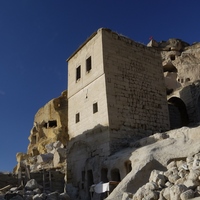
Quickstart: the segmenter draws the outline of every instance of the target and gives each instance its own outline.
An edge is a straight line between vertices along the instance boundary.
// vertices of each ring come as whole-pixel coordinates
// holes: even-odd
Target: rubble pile
[[[60,193],[56,191],[52,192],[47,190],[43,190],[43,186],[39,185],[35,179],[32,179],[28,181],[24,187],[23,186],[15,187],[6,187],[4,188],[4,192],[1,192],[0,199],[1,200],[41,200],[45,199],[50,200],[70,200],[70,198],[67,193]]]
[[[167,166],[167,171],[153,170],[150,175],[149,182],[137,190],[137,192],[133,195],[132,200],[144,200],[148,199],[155,200],[185,200],[200,196],[200,152],[192,156],[188,156],[185,160],[171,161]]]
[[[64,174],[64,169],[66,157],[66,148],[64,148],[64,145],[59,141],[55,141],[57,142],[53,142],[46,145],[45,146],[46,153],[37,155],[35,156],[28,155],[23,153],[19,153],[16,155],[18,163],[14,171],[17,172],[21,169],[19,168],[23,168],[27,166],[29,167],[30,172],[34,172],[40,170],[40,169],[44,169],[59,168]]]

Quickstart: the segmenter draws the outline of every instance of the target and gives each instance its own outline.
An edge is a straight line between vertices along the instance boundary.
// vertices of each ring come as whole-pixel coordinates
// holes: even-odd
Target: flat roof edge
[[[71,53],[73,54],[66,60],[68,62],[80,49],[90,40],[96,35],[97,35],[97,32],[99,31],[94,32],[91,36],[89,36],[86,40],[86,41],[79,46],[74,52],[75,53]]]
[[[66,61],[68,62],[83,46],[96,35],[97,35],[98,32],[102,30],[106,30],[107,31],[112,32],[112,30],[107,28],[100,28],[96,31],[85,40],[85,42],[80,45],[74,52],[74,53],[71,54],[73,55],[69,56],[69,57]]]

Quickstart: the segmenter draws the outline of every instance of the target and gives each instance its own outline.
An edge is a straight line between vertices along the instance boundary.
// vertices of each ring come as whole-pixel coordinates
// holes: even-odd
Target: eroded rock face
[[[162,59],[162,65],[164,73],[164,77],[167,95],[169,112],[170,120],[170,129],[179,128],[191,124],[200,123],[200,81],[200,43],[195,43],[191,45],[179,39],[170,39],[167,41],[156,42],[155,40],[151,40],[147,46],[152,47],[159,51]]]
[[[66,144],[68,140],[67,125],[67,91],[64,91],[61,96],[50,101],[36,113],[34,120],[34,125],[31,131],[29,138],[30,144],[29,142],[27,153],[17,153],[16,157],[18,163],[14,170],[15,173],[18,173],[19,170],[22,171],[28,167],[31,172],[37,171],[42,168],[46,169],[59,167],[64,168],[64,164],[66,157]]]
[[[154,40],[150,41],[150,42],[147,46],[155,48],[161,52],[161,56],[163,61],[162,63],[164,71],[165,72],[169,72],[164,74],[164,76],[166,80],[166,88],[169,90],[173,91],[177,89],[178,88],[184,87],[185,85],[190,84],[200,79],[200,47],[200,43],[196,43],[192,45],[190,45],[187,43],[179,39],[175,39],[173,38],[166,41],[157,42]],[[169,79],[173,81],[169,81],[169,80]],[[169,74],[172,73],[171,75]]]
[[[31,135],[29,136],[30,144],[29,144],[27,153],[32,156],[35,156],[41,154],[47,153],[47,149],[45,147],[47,144],[58,141],[65,145],[67,141],[67,93],[65,90],[60,97],[54,99],[49,102],[36,113],[34,120],[34,125],[31,131]]]

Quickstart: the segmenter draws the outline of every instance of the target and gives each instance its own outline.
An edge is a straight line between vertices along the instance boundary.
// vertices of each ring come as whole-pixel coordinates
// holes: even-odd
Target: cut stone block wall
[[[108,105],[109,125],[110,129],[119,129],[121,125],[137,129],[150,130],[154,131],[169,130],[169,125],[168,110],[167,106],[166,93],[164,82],[163,72],[160,53],[153,49],[150,49],[129,39],[112,32],[103,31],[103,47],[104,67],[106,79],[106,89]]]
[[[160,53],[156,50],[137,43],[128,38],[119,35],[111,31],[102,30],[103,40],[103,48],[104,68],[106,80],[106,89],[108,108],[110,135],[110,140],[112,152],[116,151],[127,144],[136,137],[142,137],[147,136],[149,132],[162,131],[169,130],[169,116],[167,104],[166,93],[164,82],[163,72]]]

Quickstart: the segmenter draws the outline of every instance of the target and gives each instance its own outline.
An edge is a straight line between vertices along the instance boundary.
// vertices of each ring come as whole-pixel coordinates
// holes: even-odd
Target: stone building
[[[137,43],[128,38],[111,31],[111,30],[102,28],[97,31],[80,46],[68,59],[68,129],[69,141],[67,145],[67,188],[72,188],[77,191],[81,199],[90,199],[89,188],[94,183],[113,181],[120,181],[121,178],[117,169],[113,169],[112,174],[108,174],[108,169],[104,168],[103,161],[110,155],[129,145],[129,143],[157,131],[164,131],[169,129],[169,118],[162,65],[161,53],[156,50]],[[98,195],[93,199],[101,199]],[[69,194],[73,189],[67,189]],[[75,193],[70,195],[74,195],[73,199],[75,199]]]

